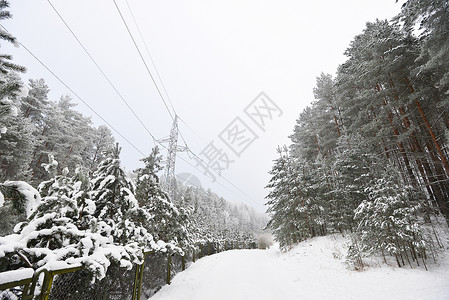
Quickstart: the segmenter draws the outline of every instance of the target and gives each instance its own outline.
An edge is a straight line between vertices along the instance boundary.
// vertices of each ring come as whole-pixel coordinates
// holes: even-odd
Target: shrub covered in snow
[[[159,248],[146,229],[129,220],[138,208],[137,203],[130,189],[119,185],[113,186],[120,192],[114,196],[113,200],[124,202],[119,213],[122,218],[108,218],[111,214],[97,214],[97,198],[87,199],[83,189],[83,183],[75,180],[80,178],[79,173],[72,178],[67,176],[68,172],[64,170],[62,175],[57,175],[39,185],[39,190],[43,196],[42,200],[37,203],[40,198],[39,193],[24,183],[4,183],[8,187],[13,186],[24,195],[27,204],[23,205],[30,213],[28,221],[17,224],[14,234],[0,237],[0,271],[16,269],[24,266],[36,269],[43,268],[51,269],[57,266],[77,265],[82,264],[98,278],[103,278],[112,260],[122,267],[130,269],[133,265],[142,261],[143,255],[143,249]],[[48,163],[44,165],[48,172],[53,172],[57,163],[51,155]],[[100,200],[98,204],[111,205],[114,209],[114,201],[106,203]],[[102,192],[107,193],[101,190],[95,193],[91,191],[91,195],[98,196]],[[98,173],[95,182],[100,182]],[[107,176],[101,182],[110,180]],[[124,182],[131,182],[124,177]]]

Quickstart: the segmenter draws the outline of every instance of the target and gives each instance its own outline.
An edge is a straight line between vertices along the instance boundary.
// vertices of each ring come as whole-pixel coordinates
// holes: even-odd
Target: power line
[[[132,10],[129,4],[128,0],[125,0],[128,8],[132,17],[134,23],[138,31],[140,37],[143,43],[146,50],[146,52],[150,59],[151,63],[162,86],[162,88],[175,115],[177,115],[176,111],[173,105],[170,97],[167,91],[163,81],[159,73],[152,56],[149,50],[146,42],[142,34],[139,26]],[[189,149],[189,148],[185,139],[181,131],[178,130],[179,133],[183,141],[186,148]]]
[[[190,126],[179,116],[178,115],[179,120],[187,126],[196,136],[204,142],[206,142],[206,140],[202,137]]]
[[[148,47],[139,27],[132,10],[128,2],[128,0],[126,0],[126,3],[138,31],[140,37],[143,42],[146,52],[149,57],[153,67],[160,82],[162,86],[162,88],[165,94],[166,95],[171,107],[175,114],[176,114],[176,112],[173,105],[170,97],[168,93],[156,66],[153,59]]]
[[[143,156],[141,157],[146,157],[146,155],[131,142],[113,126],[94,109],[80,96],[69,86],[55,73],[42,61],[29,49],[22,43],[20,41],[20,45],[35,59],[50,73],[75,96],[104,122],[115,132],[121,137],[138,152]],[[202,171],[183,158],[179,157],[184,161],[191,166],[199,171]],[[219,182],[217,180],[216,182],[231,192],[234,193],[234,192]],[[6,31],[8,30],[4,26],[0,24],[1,27]],[[167,149],[166,146],[158,142],[163,148]]]
[[[115,0],[114,1],[115,6],[127,30],[129,35],[133,42],[135,47],[138,52],[141,59],[144,64],[146,69],[162,100],[173,121],[175,120],[163,96],[161,91],[156,83],[154,78],[140,50],[120,9]],[[209,168],[216,173],[237,190],[244,195],[253,202],[258,203],[249,196],[234,184],[225,177],[215,170],[208,164],[201,159],[188,147],[186,142],[181,132],[179,132],[184,142],[186,147],[193,156],[204,164]],[[173,106],[171,102],[167,92],[160,77],[151,55],[141,33],[128,2],[126,1],[127,4],[135,23],[141,37],[154,68],[163,87],[174,113],[176,114],[176,111]],[[181,157],[179,158],[183,159],[187,163],[196,169],[201,172],[197,167],[191,164]],[[168,149],[160,143],[159,144],[163,147],[168,150]]]
[[[205,165],[211,170],[215,172],[218,176],[222,178],[228,183],[241,193],[241,194],[245,196],[254,203],[257,204],[259,204],[254,200],[247,194],[239,188],[224,176],[219,172],[211,167],[210,165],[205,162],[200,158],[194,152],[190,150],[190,153],[198,160]],[[201,172],[196,166],[195,168]],[[216,182],[218,182],[217,180]]]
[[[80,96],[54,72],[41,60],[27,47],[22,43],[20,41],[20,45],[37,61],[51,74],[65,87],[83,103],[87,107],[104,122],[116,133],[139,153],[144,157],[147,156],[139,149],[111,124],[103,117]],[[57,11],[55,10],[58,15],[79,43],[80,45],[88,55],[103,75],[108,81],[114,89],[120,96],[120,94],[101,69],[67,24]],[[199,160],[215,172],[227,182],[230,184],[237,190],[244,195],[254,203],[259,204],[244,192],[202,160],[194,153],[188,148],[190,153],[191,153]],[[181,159],[195,169],[201,172],[201,170],[182,157],[180,157]],[[153,139],[156,142],[163,148],[167,149],[167,147],[161,143],[156,141],[156,140],[146,127],[147,131]],[[230,189],[217,180],[216,182],[223,187],[229,191],[235,194],[235,192]],[[4,26],[0,24],[3,29],[8,32],[8,31]],[[50,5],[54,8],[50,1],[48,1]],[[121,97],[124,101],[126,104],[126,100]],[[127,106],[132,110],[132,107]]]
[[[51,2],[52,1],[48,0],[47,1],[64,24],[81,47],[103,76],[114,90],[116,93],[125,104],[135,117],[145,129],[152,138],[154,142],[156,139],[143,122],[128,103],[121,94],[115,86],[104,72],[79,39],[58,11]]]
[[[118,95],[131,111],[152,138],[155,143],[157,143],[164,148],[167,149],[162,143],[158,142],[134,111],[121,94],[107,76],[89,52],[83,44],[79,39],[71,28],[51,2],[52,1],[48,0],[47,1],[61,20],[84,51],[95,65],[100,72],[103,76],[108,82]],[[139,34],[144,42],[147,52],[155,69],[159,79],[167,96],[169,96],[161,79],[158,72],[150,53],[142,36],[139,29]],[[72,90],[64,83],[49,69],[35,56],[30,52],[30,54],[34,57],[42,64],[56,77],[71,91],[76,95],[76,93]],[[181,136],[188,150],[191,152],[191,150],[189,149],[185,140],[181,132]],[[119,135],[123,137],[120,133],[113,128],[107,121],[101,118],[106,123],[112,127]],[[93,111],[99,116],[102,117],[97,113],[82,100],[82,99],[80,100],[84,103]],[[128,8],[130,9],[133,19],[134,17],[127,1]],[[171,102],[169,102],[174,112],[175,110]],[[144,157],[145,155],[133,145]],[[134,18],[134,22],[136,23],[137,28],[139,28],[135,20]],[[128,25],[127,27],[128,31],[129,32]],[[150,73],[151,78],[153,78]],[[153,81],[155,85],[157,84]],[[188,163],[185,159],[184,161]],[[193,165],[190,166],[194,167]],[[198,168],[195,169],[199,170]]]
[[[42,61],[30,50],[26,47],[23,43],[19,42],[20,45],[35,59],[50,73],[63,85],[85,105],[104,122],[115,132],[121,137],[138,152],[145,158],[145,154],[141,151],[113,126],[94,109],[80,96],[72,89],[56,74]],[[8,31],[4,26],[0,24],[1,27],[6,31]]]
[[[108,82],[117,94],[152,138],[154,142],[166,149],[168,148],[161,143],[156,141],[156,139],[121,94],[101,68],[62,16],[51,2],[50,0],[46,0],[76,40],[81,47],[103,76]],[[33,57],[82,102],[101,119],[114,131],[134,148],[145,158],[145,154],[141,151],[107,121],[89,105],[74,91],[39,59],[26,47],[22,45]],[[163,96],[150,71],[135,40],[132,35],[128,26],[115,0],[114,3],[126,28],[145,66],[147,71],[151,78],[167,110],[173,119],[173,116],[165,101]],[[181,138],[182,138],[187,149],[196,159],[200,161],[222,178],[243,195],[252,201],[257,204],[254,200],[229,180],[196,155],[188,146],[186,140],[180,131]],[[137,24],[131,9],[127,1],[126,1],[140,34],[157,75],[162,85],[163,89],[169,100],[173,111],[176,113],[165,87],[158,72],[154,62]],[[183,158],[179,157],[185,162],[197,170],[201,172],[201,170]],[[231,190],[218,181],[215,181],[228,190],[232,192]],[[185,121],[181,121],[188,126]]]
[[[171,107],[175,115],[177,115],[177,114],[170,97],[168,93],[164,83],[160,75],[156,66],[153,58],[150,52],[146,42],[143,36],[139,26],[135,17],[133,11],[130,6],[128,0],[125,0],[126,3],[129,11],[131,15],[140,37],[144,45],[147,54],[150,59],[151,63],[164,92]],[[183,141],[185,146],[187,149],[189,148],[185,139],[181,131],[178,131]]]
[[[176,111],[173,105],[170,97],[167,91],[163,81],[159,73],[152,56],[149,50],[146,42],[142,34],[139,26],[132,10],[129,4],[128,0],[125,0],[128,8],[132,17],[134,23],[138,31],[140,37],[143,43],[146,50],[146,52],[150,59],[152,65],[155,71],[164,92],[167,97],[167,99],[175,115],[177,115]],[[178,130],[179,133],[183,141],[186,148],[189,149],[189,148],[185,139],[181,131]]]
[[[249,200],[253,202],[253,204],[259,205],[259,203],[258,203],[244,192],[236,186],[226,178],[217,171],[213,169],[212,168],[211,166],[206,163],[195,154],[194,153],[190,151],[196,158],[207,166],[213,171],[217,173],[218,176],[222,178],[227,182],[230,184],[243,195],[245,195]],[[196,166],[195,166],[181,156],[178,156],[179,158],[188,164],[192,167],[200,172],[203,172]],[[236,193],[224,185],[220,182],[219,183],[218,178],[215,182],[223,187],[232,193],[237,195]]]
[[[121,19],[125,26],[129,35],[133,42],[135,47],[138,52],[141,59],[152,81],[158,92],[160,97],[164,104],[164,105],[173,121],[174,121],[174,117],[167,104],[163,96],[161,91],[156,83],[154,78],[142,54],[130,30],[116,2],[116,0],[114,0],[114,3],[117,10],[121,18]]]

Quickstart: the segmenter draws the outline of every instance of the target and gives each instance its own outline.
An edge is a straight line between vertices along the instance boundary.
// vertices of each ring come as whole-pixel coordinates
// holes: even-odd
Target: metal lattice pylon
[[[188,151],[188,148],[177,145],[179,129],[178,128],[178,117],[176,114],[175,116],[172,127],[170,132],[170,136],[168,138],[158,141],[161,143],[168,142],[168,149],[165,174],[164,190],[168,195],[170,200],[173,202],[175,198],[176,194],[175,164],[176,164],[176,152]]]

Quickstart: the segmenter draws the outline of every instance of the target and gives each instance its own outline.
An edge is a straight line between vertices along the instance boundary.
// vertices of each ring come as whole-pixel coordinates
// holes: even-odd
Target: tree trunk
[[[434,132],[433,131],[422,109],[418,100],[417,98],[415,101],[416,105],[425,124],[434,143],[435,148],[436,148],[442,162],[447,175],[449,175],[449,166],[446,158],[438,142]]]

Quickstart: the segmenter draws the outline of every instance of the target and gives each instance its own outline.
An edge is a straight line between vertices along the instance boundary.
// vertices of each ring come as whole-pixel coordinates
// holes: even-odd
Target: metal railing
[[[116,263],[111,263],[105,277],[101,280],[94,280],[93,276],[88,270],[81,266],[51,270],[43,269],[36,271],[32,277],[0,284],[0,295],[7,299],[9,294],[11,299],[31,300],[36,299],[40,300],[59,299],[69,300],[74,299],[125,299],[140,300],[143,292],[145,298],[151,297],[165,284],[170,284],[173,276],[186,269],[188,260],[195,264],[196,260],[205,256],[232,249],[255,248],[255,243],[251,244],[233,241],[234,242],[213,242],[197,243],[193,249],[186,251],[182,257],[179,253],[144,252],[144,259],[141,265],[136,265],[130,270],[122,268]],[[43,280],[38,279],[44,276]]]

